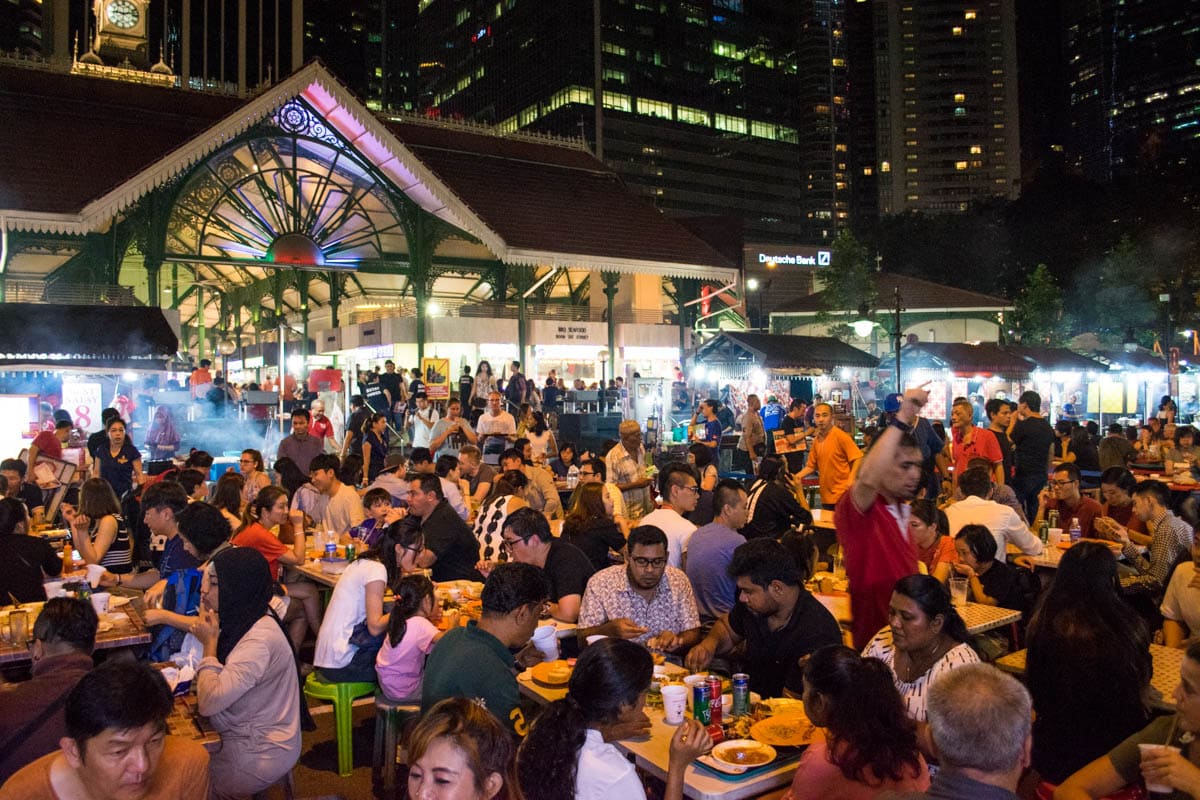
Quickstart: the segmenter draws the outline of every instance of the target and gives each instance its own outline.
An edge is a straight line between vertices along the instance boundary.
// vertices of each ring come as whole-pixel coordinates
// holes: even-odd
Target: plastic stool
[[[304,694],[311,698],[333,701],[338,758],[338,775],[344,777],[349,776],[353,769],[352,738],[352,704],[355,699],[374,694],[376,690],[376,684],[372,682],[353,682],[327,683],[317,678],[317,672],[308,675],[304,687]]]
[[[395,786],[397,749],[399,745],[401,723],[404,716],[420,714],[420,703],[389,701],[381,695],[377,695],[375,701],[376,716],[373,761],[373,777],[377,782],[382,768],[383,792],[389,797]]]

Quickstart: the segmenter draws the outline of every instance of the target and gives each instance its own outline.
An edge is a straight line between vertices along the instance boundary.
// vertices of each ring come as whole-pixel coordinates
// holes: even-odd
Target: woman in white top
[[[575,800],[630,800],[647,796],[634,767],[611,742],[649,734],[651,722],[642,709],[653,672],[653,661],[647,649],[629,640],[605,638],[585,648],[569,680],[567,698],[552,703],[540,713],[518,751],[517,774],[525,800],[557,800],[567,795],[567,787],[572,787]],[[682,800],[685,769],[694,759],[712,747],[712,741],[702,724],[687,718],[672,735],[664,800]]]
[[[204,656],[196,670],[198,708],[222,736],[222,748],[211,756],[212,797],[241,797],[263,791],[293,769],[301,751],[300,687],[294,654],[280,620],[270,608],[273,582],[266,559],[255,549],[234,547],[217,554],[206,568],[201,587],[202,611],[191,630],[202,645]]]
[[[530,443],[532,459],[536,464],[545,464],[548,454],[556,453],[558,448],[554,435],[547,426],[542,412],[533,412],[534,424],[525,434]]]
[[[489,394],[496,390],[496,380],[492,373],[492,370],[488,361],[484,360],[479,362],[475,375],[471,399],[471,407],[477,409],[486,408]]]
[[[372,548],[360,555],[349,564],[338,580],[325,612],[315,648],[314,665],[319,671],[321,680],[329,682],[376,682],[375,661],[390,618],[383,608],[384,591],[399,575],[398,561],[402,551],[389,532],[385,532]]]
[[[936,757],[929,730],[926,705],[929,686],[944,673],[961,665],[980,662],[977,654],[967,643],[970,638],[964,622],[950,601],[949,593],[937,579],[927,575],[913,574],[896,582],[890,603],[889,624],[876,635],[862,652],[863,656],[877,658],[884,662],[892,672],[909,717],[917,723],[918,744],[926,757]]]

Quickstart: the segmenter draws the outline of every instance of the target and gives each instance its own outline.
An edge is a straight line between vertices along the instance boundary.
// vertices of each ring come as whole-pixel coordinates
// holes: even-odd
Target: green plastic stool
[[[334,708],[338,758],[338,774],[342,777],[350,776],[353,770],[352,713],[352,704],[355,699],[374,694],[377,686],[374,682],[354,682],[328,683],[317,678],[315,672],[309,674],[305,682],[304,691],[305,695],[312,698],[332,701]]]

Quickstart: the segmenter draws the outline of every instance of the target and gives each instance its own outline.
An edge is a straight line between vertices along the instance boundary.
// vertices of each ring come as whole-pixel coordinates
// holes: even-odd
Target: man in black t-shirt
[[[1024,508],[1028,519],[1034,520],[1038,508],[1038,495],[1047,482],[1053,456],[1053,449],[1057,439],[1054,430],[1041,415],[1041,397],[1036,391],[1025,391],[1018,399],[1017,420],[1008,435],[1014,446],[1014,467],[1013,488]]]
[[[379,377],[379,384],[384,393],[387,406],[386,412],[389,424],[395,427],[400,427],[395,415],[395,408],[401,397],[401,377],[395,370],[395,363],[388,359],[385,363],[385,370]]]
[[[420,519],[420,529],[423,535],[423,550],[415,559],[419,568],[432,570],[432,579],[436,582],[455,580],[483,581],[483,577],[476,568],[479,558],[479,544],[470,529],[447,502],[442,491],[441,480],[436,474],[423,474],[411,480],[408,501],[409,514]]]
[[[25,483],[26,467],[24,462],[19,459],[5,459],[0,465],[0,476],[3,480],[4,497],[13,497],[22,501],[26,507],[26,511],[31,521],[40,521],[41,516],[45,509],[45,502],[44,493],[35,483]]]
[[[750,689],[764,697],[781,697],[785,688],[798,698],[803,692],[801,658],[824,646],[842,644],[841,629],[831,613],[804,588],[799,568],[785,546],[773,539],[759,538],[738,546],[726,572],[736,580],[738,601],[725,619],[718,619],[703,641],[688,652],[684,663],[691,671],[701,671],[707,667],[715,655],[729,654],[740,643],[745,642],[744,669],[750,676]]]
[[[527,507],[514,511],[506,518],[502,531],[503,544],[511,560],[532,565],[541,569],[550,586],[550,613],[556,619],[566,622],[577,623],[582,597],[588,581],[595,570],[589,558],[577,547],[552,535],[546,517]]]
[[[372,372],[367,374],[365,383],[363,389],[363,397],[368,408],[374,413],[386,413],[388,409],[388,404],[379,377],[376,373]]]
[[[340,456],[342,458],[349,454],[361,455],[365,424],[370,417],[371,412],[365,405],[364,398],[360,395],[353,395],[350,401],[351,414],[347,422],[344,440]]]
[[[1013,406],[1006,400],[994,398],[985,403],[985,412],[989,423],[988,430],[992,432],[999,443],[1003,459],[1004,479],[1006,483],[1012,481],[1015,456],[1014,447],[1008,433],[1011,423],[1011,418]]]
[[[458,386],[458,394],[460,401],[463,405],[464,411],[469,410],[471,401],[474,382],[469,364],[463,367],[463,372],[459,379]]]

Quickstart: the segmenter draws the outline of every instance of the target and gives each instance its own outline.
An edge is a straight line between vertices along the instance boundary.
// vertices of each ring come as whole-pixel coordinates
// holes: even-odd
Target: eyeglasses
[[[692,485],[690,486],[684,486],[678,487],[680,490],[685,491],[692,492],[698,495],[701,491],[698,485]]]
[[[597,475],[598,473],[591,471],[580,471],[577,473],[579,477],[587,477]]]
[[[1059,480],[1049,480],[1049,485],[1054,488],[1060,488],[1065,487],[1077,482],[1078,481],[1072,480],[1067,480],[1063,481]]]
[[[525,539],[519,538],[512,539],[502,538],[502,547],[511,552],[512,552],[516,544],[527,541]]]
[[[640,568],[646,568],[650,567],[658,569],[667,564],[667,558],[663,557],[651,559],[640,557],[633,557],[632,560],[634,564]]]

